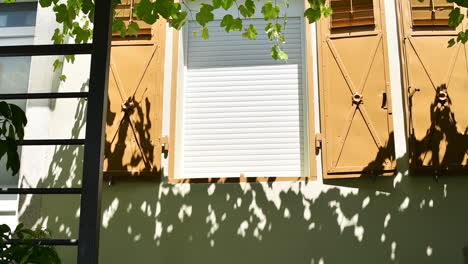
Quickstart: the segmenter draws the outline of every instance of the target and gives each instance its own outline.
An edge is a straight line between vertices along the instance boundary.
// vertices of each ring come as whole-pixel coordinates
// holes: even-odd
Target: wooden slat
[[[331,2],[331,6],[334,11],[332,15],[331,24],[332,29],[340,28],[353,27],[366,26],[370,26],[375,24],[374,20],[374,9],[372,0],[356,0],[352,1],[348,0],[336,0]]]
[[[454,9],[454,3],[449,3],[445,0],[427,0],[420,2],[417,0],[412,0],[411,4],[411,8],[412,22],[413,26],[421,26],[425,27],[430,26],[448,26],[450,12]]]

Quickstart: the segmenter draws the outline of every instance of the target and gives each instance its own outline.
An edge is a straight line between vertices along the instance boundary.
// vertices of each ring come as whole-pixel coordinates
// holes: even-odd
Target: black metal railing
[[[105,115],[107,100],[108,69],[110,54],[110,50],[112,10],[111,0],[100,0],[95,2],[95,11],[93,44],[85,44],[41,45],[10,46],[0,46],[0,57],[27,56],[41,56],[87,54],[91,54],[91,64],[89,86],[89,92],[43,93],[9,94],[0,94],[0,100],[27,99],[25,100],[42,99],[75,98],[87,98],[88,104],[85,139],[31,139],[20,141],[21,145],[84,145],[83,175],[81,188],[6,188],[0,189],[0,194],[70,194],[81,195],[79,235],[79,239],[35,239],[34,243],[45,245],[78,246],[78,264],[98,264],[99,236],[101,217],[101,210],[102,158]],[[8,243],[21,243],[17,240],[12,240]]]

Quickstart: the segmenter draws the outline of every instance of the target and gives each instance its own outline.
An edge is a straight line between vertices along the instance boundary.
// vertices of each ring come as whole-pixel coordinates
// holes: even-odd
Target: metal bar
[[[95,2],[95,13],[93,37],[94,49],[91,60],[87,117],[86,136],[86,144],[84,152],[82,188],[80,215],[79,237],[81,241],[78,246],[78,264],[98,264],[99,254],[99,237],[101,222],[101,197],[102,181],[103,175],[102,170],[104,143],[104,138],[107,104],[107,95],[109,68],[112,18],[112,0],[100,0]]]
[[[11,239],[7,241],[6,240],[6,244],[34,244],[44,245],[51,246],[76,246],[79,244],[77,239],[30,239],[26,241],[22,241],[18,239]]]
[[[10,100],[29,99],[48,99],[69,98],[84,98],[88,97],[89,92],[68,92],[64,93],[28,93],[6,94],[0,94],[0,100]]]
[[[0,190],[0,194],[81,194],[81,188],[1,188]]]
[[[93,50],[93,44],[64,44],[60,45],[33,45],[11,46],[0,46],[0,57],[23,56],[39,56],[64,55],[87,54],[91,54]]]
[[[34,140],[24,140],[20,142],[18,142],[19,145],[28,146],[34,146],[55,145],[83,145],[86,143],[86,139],[36,139]]]

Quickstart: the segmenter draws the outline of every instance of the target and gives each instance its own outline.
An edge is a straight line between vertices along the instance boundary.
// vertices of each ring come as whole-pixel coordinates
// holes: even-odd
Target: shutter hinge
[[[169,150],[169,140],[168,136],[164,136],[159,138],[159,144],[161,145],[163,152],[168,152]]]
[[[315,136],[315,147],[317,151],[322,148],[322,140],[323,142],[322,134],[318,133]]]

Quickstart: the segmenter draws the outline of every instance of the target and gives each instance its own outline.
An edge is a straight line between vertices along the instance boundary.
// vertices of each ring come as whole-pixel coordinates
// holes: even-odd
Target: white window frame
[[[175,181],[191,179],[200,180],[200,178],[194,178],[183,176],[184,162],[183,156],[184,146],[184,91],[187,86],[187,82],[188,62],[187,50],[189,37],[188,22],[182,29],[178,31],[178,46],[172,51],[177,53],[176,86],[176,95],[171,95],[177,97],[171,102],[176,102],[171,110],[176,112],[171,114],[171,125],[176,129],[172,129],[172,135],[171,158],[174,160],[169,162],[169,179]],[[308,83],[308,71],[313,71],[313,65],[307,65],[307,56],[315,56],[312,50],[307,51],[307,46],[306,36],[313,37],[311,33],[311,26],[306,23],[306,19],[302,16],[305,9],[305,2],[296,5],[298,15],[292,16],[288,14],[288,17],[298,17],[301,22],[301,52],[302,56],[301,60],[302,66],[302,100],[303,108],[302,112],[303,140],[303,170],[302,175],[287,177],[282,177],[288,179],[309,178],[316,178],[315,165],[313,173],[311,170],[311,158],[316,159],[315,150],[310,142],[314,142],[315,134],[310,132],[310,127],[315,125],[314,117],[309,114],[314,112],[314,105],[310,105],[314,96],[313,90],[308,90],[314,87]],[[278,175],[270,175],[266,178],[272,178],[281,177]],[[259,12],[261,5],[257,2],[257,12]],[[231,34],[241,34],[241,32],[231,32]],[[308,29],[309,34],[305,33]],[[233,15],[237,16],[237,12]]]

